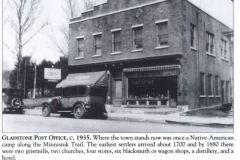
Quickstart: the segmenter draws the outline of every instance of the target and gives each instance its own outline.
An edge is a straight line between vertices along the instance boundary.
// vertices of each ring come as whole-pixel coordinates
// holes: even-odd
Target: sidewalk
[[[187,125],[200,126],[221,127],[233,127],[233,115],[231,114],[228,116],[223,117],[215,116],[214,117],[208,116],[188,116],[182,115],[183,112],[173,108],[156,108],[152,109],[144,108],[123,108],[111,107],[107,107],[108,115],[108,119],[113,120],[120,120],[137,122],[141,122],[162,123],[176,124]],[[41,116],[41,108],[36,108],[34,109],[26,109],[25,115],[36,115]]]
[[[142,109],[141,108],[142,112],[139,112],[139,108],[120,108],[119,110],[115,109],[113,113],[111,109],[115,107],[109,107],[107,108],[108,112],[109,119],[116,120],[141,121],[143,122],[162,123],[170,123],[174,124],[191,125],[199,126],[226,127],[232,127],[233,125],[233,113],[230,113],[229,116],[222,117],[218,116],[186,116],[182,114],[183,112],[176,109],[170,108],[149,109]]]

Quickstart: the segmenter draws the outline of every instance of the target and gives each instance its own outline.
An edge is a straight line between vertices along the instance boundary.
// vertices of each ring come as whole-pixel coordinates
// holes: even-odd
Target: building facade
[[[110,103],[117,107],[122,106],[161,106],[174,107],[186,105],[190,108],[206,107],[231,102],[232,78],[232,71],[233,63],[231,39],[225,33],[233,32],[230,28],[192,4],[186,0],[108,0],[107,3],[95,6],[93,10],[82,13],[81,17],[74,18],[70,20],[69,67],[69,73],[76,73],[102,71],[108,71],[109,75],[108,103]]]

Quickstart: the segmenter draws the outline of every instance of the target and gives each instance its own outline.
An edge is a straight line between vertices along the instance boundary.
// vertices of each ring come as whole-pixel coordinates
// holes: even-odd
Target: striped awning
[[[163,66],[155,66],[149,67],[133,68],[126,68],[122,71],[125,72],[139,72],[154,71],[160,71],[173,70],[177,70],[181,68],[181,66],[179,65],[165,65]]]

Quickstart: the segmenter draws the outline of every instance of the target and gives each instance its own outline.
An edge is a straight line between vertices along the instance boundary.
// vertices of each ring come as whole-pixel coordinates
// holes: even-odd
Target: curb
[[[206,123],[190,122],[182,122],[171,120],[161,120],[145,119],[144,118],[142,119],[130,117],[125,117],[115,116],[109,115],[108,118],[110,120],[118,120],[134,122],[148,122],[152,123],[171,124],[187,125],[190,126],[202,126],[218,128],[223,128],[221,127],[227,128],[232,127],[235,125],[231,124],[213,123]]]

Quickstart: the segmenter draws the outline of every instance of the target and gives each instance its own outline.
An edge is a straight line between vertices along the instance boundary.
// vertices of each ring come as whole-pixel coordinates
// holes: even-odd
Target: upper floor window
[[[112,30],[112,51],[113,53],[120,52],[121,52],[122,43],[121,36],[121,29],[115,29],[117,30]]]
[[[191,47],[196,48],[197,42],[196,25],[195,27],[195,25],[191,23],[190,26],[190,43]]]
[[[214,52],[214,35],[212,33],[206,32],[206,51],[209,53],[213,54]]]
[[[94,56],[101,56],[102,54],[102,34],[100,33],[92,35],[94,36]]]
[[[226,41],[222,39],[221,40],[221,57],[225,59],[227,59],[227,41]]]
[[[157,46],[167,46],[168,44],[168,21],[166,20],[164,21],[162,21],[156,22],[157,32]]]
[[[143,25],[137,25],[132,27],[133,31],[133,48],[134,50],[143,49]]]
[[[83,46],[84,39],[82,36],[81,38],[77,38],[77,57],[84,57],[83,47],[84,45]]]

